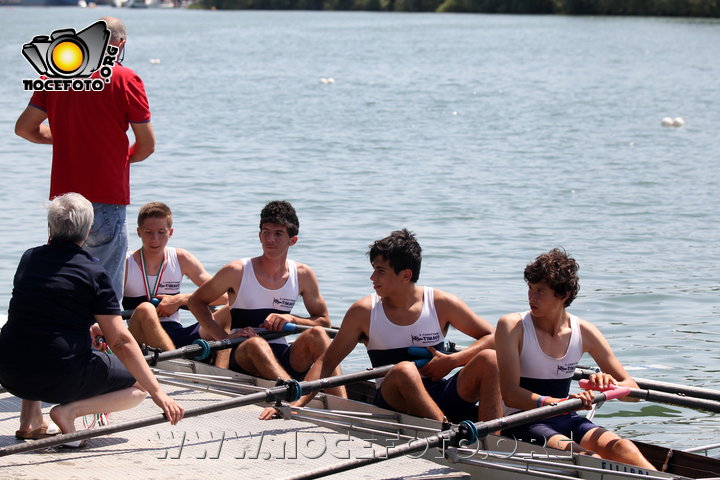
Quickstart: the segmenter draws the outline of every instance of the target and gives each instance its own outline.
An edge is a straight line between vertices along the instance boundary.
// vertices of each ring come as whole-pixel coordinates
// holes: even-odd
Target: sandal
[[[15,434],[15,438],[22,440],[37,440],[57,435],[61,433],[60,429],[52,422],[47,425],[31,431],[16,430]]]

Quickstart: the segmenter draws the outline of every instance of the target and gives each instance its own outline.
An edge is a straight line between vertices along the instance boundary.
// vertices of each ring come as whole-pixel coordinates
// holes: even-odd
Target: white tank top
[[[566,352],[562,357],[556,358],[546,354],[540,347],[530,311],[522,313],[523,344],[520,354],[520,386],[537,394],[551,396],[557,398],[563,398],[568,395],[572,378],[578,363],[583,354],[583,345],[579,319],[575,315],[569,314],[571,331],[570,340]],[[506,407],[506,413],[513,413],[520,410]]]
[[[434,302],[434,290],[429,287],[424,287],[423,294],[423,304],[421,312],[417,320],[411,325],[403,326],[393,323],[387,318],[382,305],[382,299],[376,293],[371,295],[372,304],[368,337],[367,350],[373,367],[398,363],[402,361],[411,361],[417,358],[412,356],[408,353],[408,347],[414,346],[427,348],[431,346],[437,349],[443,349],[445,338],[441,329]],[[380,387],[383,380],[379,377],[376,381],[376,388]]]
[[[136,308],[140,303],[149,301],[148,295],[153,292],[148,292],[147,287],[154,288],[157,281],[157,275],[148,276],[146,285],[143,269],[135,260],[131,251],[126,258],[126,269],[127,273],[123,299],[123,308],[130,309]],[[165,259],[160,274],[160,281],[154,294],[173,295],[179,294],[183,276],[177,255],[176,247],[165,247]],[[180,323],[180,315],[178,311],[168,317],[160,317],[160,322],[171,321]]]
[[[254,327],[261,331],[267,330],[258,328],[270,313],[290,313],[296,302],[299,292],[297,265],[293,260],[287,260],[287,266],[289,273],[287,281],[281,288],[273,290],[263,287],[256,278],[251,258],[244,258],[243,263],[243,275],[238,293],[235,300],[231,306],[232,328]],[[270,340],[271,343],[282,343],[287,344],[287,338],[283,337],[278,339]]]

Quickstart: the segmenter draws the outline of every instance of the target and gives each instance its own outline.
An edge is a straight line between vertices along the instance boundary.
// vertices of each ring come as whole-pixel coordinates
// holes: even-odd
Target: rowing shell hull
[[[592,480],[622,480],[644,478],[674,478],[679,480],[720,477],[720,460],[642,443],[636,442],[647,458],[664,472],[655,472],[616,462],[542,447],[499,436],[490,435],[467,448],[446,447],[421,450],[417,456],[470,474],[472,478],[492,480],[526,480],[542,478],[561,480],[576,478]],[[385,446],[390,446],[408,442],[422,446],[422,438],[438,433],[443,428],[440,422],[382,409],[371,404],[375,387],[370,381],[348,386],[349,399],[319,393],[306,407],[300,408],[285,406],[280,409],[284,417],[325,426],[340,432],[364,438]],[[244,394],[275,386],[274,382],[218,368],[199,362],[188,360],[173,360],[157,363],[158,375],[162,378],[164,372],[174,372],[178,378],[164,381],[192,384],[197,388],[213,391],[223,391],[232,394]]]

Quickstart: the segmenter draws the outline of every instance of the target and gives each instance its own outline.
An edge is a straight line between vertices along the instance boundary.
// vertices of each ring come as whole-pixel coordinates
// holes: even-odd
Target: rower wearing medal
[[[185,275],[199,287],[211,277],[196,257],[186,250],[166,246],[173,233],[172,222],[172,212],[168,206],[160,202],[151,202],[140,208],[138,215],[138,225],[137,232],[142,241],[142,247],[134,252],[129,253],[126,262],[126,271],[123,307],[134,311],[129,321],[129,330],[138,342],[166,351],[190,344],[197,339],[211,339],[210,335],[197,323],[184,327],[180,321],[179,308],[186,305],[190,294],[180,294],[180,285]],[[220,315],[216,321],[221,324],[230,322],[227,315]],[[223,295],[212,304],[223,304],[227,302],[227,296]]]

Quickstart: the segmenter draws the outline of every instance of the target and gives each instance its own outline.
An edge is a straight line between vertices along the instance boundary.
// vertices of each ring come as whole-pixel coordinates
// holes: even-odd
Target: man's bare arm
[[[149,157],[155,150],[155,137],[151,122],[147,122],[143,123],[130,123],[135,137],[135,142],[129,149],[129,163],[134,163],[142,161]]]
[[[47,113],[39,108],[29,104],[21,114],[16,122],[15,129],[15,133],[19,136],[33,143],[44,144],[53,144],[52,134],[49,126],[43,123],[47,118]]]

